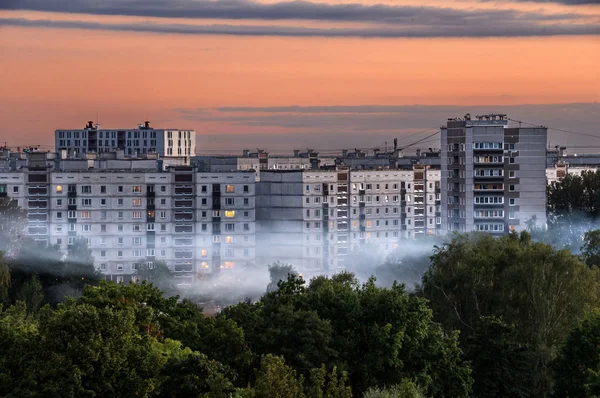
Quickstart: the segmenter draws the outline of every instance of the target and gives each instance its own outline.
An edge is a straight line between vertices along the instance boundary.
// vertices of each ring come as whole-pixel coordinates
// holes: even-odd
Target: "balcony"
[[[504,164],[504,157],[502,156],[475,156],[474,159],[474,164],[477,165],[490,165],[495,164],[497,165]]]

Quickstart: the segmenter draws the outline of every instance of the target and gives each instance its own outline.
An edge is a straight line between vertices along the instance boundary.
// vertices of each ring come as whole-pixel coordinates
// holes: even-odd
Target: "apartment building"
[[[199,276],[254,264],[255,249],[254,226],[254,173],[237,172],[227,173],[197,173],[192,167],[180,166],[161,171],[157,160],[151,168],[125,169],[97,169],[87,166],[76,171],[72,165],[67,165],[66,170],[49,167],[46,161],[47,153],[30,154],[27,167],[21,170],[0,173],[0,196],[13,197],[28,214],[27,232],[32,238],[45,244],[58,245],[65,253],[76,237],[85,237],[99,270],[109,278],[118,281],[130,280],[141,264],[164,260],[173,270],[179,283],[188,284]]]
[[[507,115],[493,114],[478,116],[473,121],[468,113],[464,118],[449,119],[446,126],[441,127],[441,142],[442,146],[441,161],[442,206],[441,211],[442,223],[445,231],[481,231],[496,234],[507,233],[512,230],[522,230],[526,228],[526,222],[534,217],[538,223],[545,226],[546,212],[546,150],[547,128],[542,126],[533,128],[509,127]]]
[[[189,157],[195,155],[196,147],[195,130],[165,129],[154,129],[148,121],[132,129],[100,129],[99,125],[89,121],[83,129],[59,129],[55,131],[55,151],[66,150],[73,156],[80,156],[90,152],[94,153],[111,152],[122,149],[126,156],[135,157],[142,154],[155,153],[162,157]]]
[[[335,170],[275,171],[261,173],[261,180],[257,184],[257,263],[268,264],[278,260],[292,264],[306,273],[343,269],[353,264],[356,255],[367,247],[383,253],[389,252],[395,248],[400,239],[439,233],[441,229],[440,204],[440,172],[423,165],[416,165],[411,170],[352,170],[347,167],[339,167]]]
[[[581,176],[585,172],[597,172],[600,167],[593,165],[578,165],[580,164],[571,165],[565,162],[558,161],[553,166],[546,168],[546,178],[548,186],[554,182],[557,182],[564,178],[567,174],[575,176]]]

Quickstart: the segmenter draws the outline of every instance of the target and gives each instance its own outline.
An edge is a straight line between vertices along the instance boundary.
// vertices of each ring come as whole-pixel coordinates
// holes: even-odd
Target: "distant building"
[[[84,129],[60,129],[55,131],[55,145],[56,151],[64,150],[68,151],[69,156],[80,156],[90,152],[98,153],[105,152],[112,152],[120,149],[124,151],[125,156],[134,157],[144,154],[155,153],[162,157],[189,157],[195,155],[196,147],[195,130],[165,129],[153,129],[148,121],[133,129],[100,129],[99,125],[89,121]]]
[[[523,230],[527,228],[527,222],[534,219],[539,227],[545,225],[546,213],[546,150],[547,128],[541,126],[532,128],[509,127],[506,115],[500,114],[480,115],[474,120],[467,114],[464,119],[449,119],[446,126],[441,127],[442,203],[442,223],[446,231],[478,231],[500,234],[515,230]]]

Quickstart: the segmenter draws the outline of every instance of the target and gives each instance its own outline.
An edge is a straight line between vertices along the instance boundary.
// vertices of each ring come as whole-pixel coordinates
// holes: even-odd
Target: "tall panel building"
[[[539,226],[545,226],[546,214],[546,150],[547,130],[544,126],[529,128],[509,127],[507,115],[501,114],[478,115],[473,121],[468,113],[464,118],[449,119],[446,126],[441,128],[442,200],[441,216],[444,231],[481,231],[496,234],[507,233],[512,230],[525,230],[528,224],[534,222]]]

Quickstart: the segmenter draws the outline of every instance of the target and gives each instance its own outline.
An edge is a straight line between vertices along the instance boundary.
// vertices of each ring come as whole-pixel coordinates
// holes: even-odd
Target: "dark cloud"
[[[505,113],[513,119],[530,123],[543,124],[549,127],[594,135],[600,122],[600,103],[573,103],[565,104],[461,106],[443,105],[438,106],[416,105],[391,106],[381,105],[347,106],[301,106],[279,107],[235,107],[208,109],[177,109],[182,119],[202,123],[220,123],[229,124],[237,130],[244,126],[253,131],[262,128],[281,129],[281,134],[254,134],[246,136],[227,134],[218,137],[199,135],[200,142],[206,139],[205,144],[212,148],[230,148],[223,143],[229,139],[239,145],[280,149],[298,147],[332,148],[347,147],[365,147],[371,145],[374,140],[391,142],[396,136],[402,144],[425,137],[444,123],[447,118],[461,117],[467,113],[473,115],[491,113]],[[550,145],[585,146],[600,148],[600,139],[576,134],[570,134],[556,130],[549,130]],[[440,146],[435,138],[419,144],[424,148]],[[200,125],[196,131],[203,131]]]
[[[173,34],[206,35],[259,36],[304,37],[332,37],[387,38],[411,38],[468,37],[472,38],[485,37],[555,36],[562,35],[600,35],[600,28],[596,26],[554,24],[556,25],[539,25],[524,23],[499,22],[495,25],[486,23],[467,25],[441,26],[412,26],[400,27],[382,26],[367,28],[320,28],[277,26],[247,26],[220,24],[216,25],[157,24],[153,23],[129,23],[111,24],[95,22],[13,18],[0,18],[0,26],[44,27],[51,28],[103,30]]]
[[[0,9],[5,9],[104,15],[136,16],[166,18],[182,18],[256,20],[311,20],[345,22],[365,22],[400,25],[462,25],[479,24],[483,22],[519,20],[524,21],[548,21],[556,19],[578,19],[581,15],[573,13],[552,15],[539,13],[527,13],[514,10],[461,10],[450,8],[419,6],[402,6],[379,4],[368,5],[360,4],[328,4],[297,0],[268,4],[247,0],[70,0],[0,0]]]

